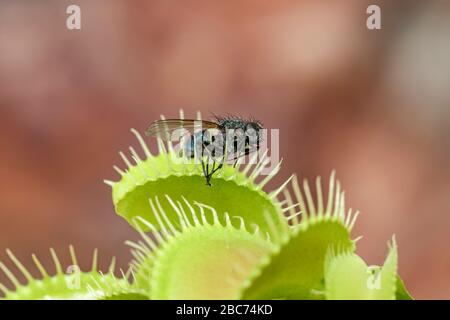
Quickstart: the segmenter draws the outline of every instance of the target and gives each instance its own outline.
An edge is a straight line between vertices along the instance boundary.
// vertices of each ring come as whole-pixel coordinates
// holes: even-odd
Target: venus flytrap
[[[113,259],[107,273],[104,274],[97,269],[97,250],[94,251],[91,270],[85,271],[80,271],[74,249],[70,245],[70,251],[72,263],[65,272],[54,249],[49,249],[55,266],[55,275],[50,275],[36,256],[32,255],[33,260],[41,275],[41,278],[34,278],[31,274],[15,256],[10,250],[6,250],[8,255],[17,268],[21,271],[27,282],[24,284],[20,283],[16,276],[0,261],[0,268],[7,276],[14,288],[9,290],[5,285],[1,284],[0,289],[3,293],[5,299],[18,300],[45,300],[78,299],[88,300],[95,299],[108,299],[113,298],[119,295],[125,295],[137,298],[142,295],[136,290],[131,290],[129,283],[125,278],[119,278],[114,275],[115,267],[115,259]]]
[[[248,227],[242,217],[231,217],[226,213],[223,215],[225,223],[220,223],[219,214],[212,208],[199,203],[192,205],[185,201],[189,209],[185,210],[182,205],[176,204],[171,198],[167,197],[178,217],[179,230],[168,218],[166,211],[157,210],[151,199],[150,202],[155,209],[154,213],[158,216],[160,233],[155,233],[155,240],[140,231],[145,243],[129,243],[133,248],[135,259],[132,263],[137,285],[147,290],[149,296],[153,299],[228,299],[235,298],[240,284],[244,281],[266,253],[273,249],[274,245],[269,238],[260,231],[258,226]],[[156,231],[157,227],[138,217],[151,231]],[[239,227],[235,227],[230,221],[234,218],[239,221]],[[155,202],[160,203],[157,198]]]
[[[56,275],[50,276],[37,259],[33,258],[42,275],[41,279],[34,279],[18,260],[8,251],[9,256],[29,282],[23,286],[8,268],[0,262],[0,266],[16,289],[9,289],[0,283],[0,289],[6,299],[242,299],[412,299],[397,274],[397,244],[392,240],[387,259],[382,267],[369,269],[363,260],[355,254],[357,238],[352,238],[351,233],[358,214],[346,209],[344,193],[333,172],[329,180],[327,196],[325,200],[320,177],[315,182],[315,201],[307,181],[300,185],[294,175],[272,192],[264,192],[264,187],[279,171],[281,163],[275,166],[268,176],[260,176],[269,162],[266,151],[262,156],[253,155],[255,161],[245,165],[238,163],[236,167],[226,164],[211,179],[212,186],[206,186],[201,165],[191,160],[181,159],[170,141],[157,140],[158,152],[153,154],[140,134],[132,129],[141,147],[142,156],[131,146],[129,156],[119,152],[127,169],[114,168],[120,175],[119,182],[104,180],[112,189],[113,203],[118,214],[134,227],[142,239],[136,242],[127,241],[133,257],[129,272],[121,277],[116,277],[112,268],[104,275],[96,269],[96,253],[92,270],[77,273],[79,284],[75,289],[66,284],[74,280],[75,274],[65,274],[54,252]],[[73,265],[78,266],[74,252],[71,248]]]
[[[147,220],[151,223],[157,225],[148,203],[148,197],[159,196],[161,208],[166,211],[170,220],[176,219],[169,202],[165,200],[164,194],[168,194],[174,199],[186,198],[189,202],[197,201],[215,208],[221,214],[227,211],[230,216],[242,216],[248,224],[255,223],[263,230],[267,230],[266,222],[261,212],[267,212],[276,225],[287,223],[283,218],[281,206],[276,197],[284,188],[288,181],[273,193],[268,194],[261,189],[280,170],[280,165],[275,166],[267,176],[260,178],[260,173],[269,163],[267,152],[258,156],[256,152],[242,170],[239,162],[236,167],[226,164],[212,180],[213,185],[206,188],[201,165],[194,160],[182,159],[173,149],[172,143],[158,138],[158,155],[153,155],[141,136],[136,130],[132,129],[141,147],[145,157],[142,157],[130,146],[131,160],[123,152],[119,153],[127,168],[123,170],[116,166],[113,167],[120,174],[120,179],[117,183],[106,179],[105,182],[112,187],[113,201],[117,213],[124,218],[131,224],[134,218],[139,216]],[[142,230],[146,230],[146,225],[141,225]],[[223,216],[219,216],[219,220],[223,222]]]
[[[340,299],[352,300],[353,299],[362,299],[375,300],[373,299],[393,300],[396,298],[397,284],[397,246],[394,237],[389,246],[389,252],[383,267],[373,267],[369,268],[362,258],[351,252],[344,250],[337,254],[332,251],[329,252],[325,263],[325,290],[326,298],[331,300]]]
[[[293,181],[292,186],[295,199],[302,209],[301,220],[292,225],[289,231],[278,235],[279,244],[274,251],[270,252],[242,286],[240,298],[249,299],[312,299],[323,298],[321,282],[324,276],[323,265],[326,252],[332,246],[339,246],[353,253],[354,243],[350,237],[350,233],[357,215],[352,215],[351,210],[345,213],[344,194],[340,189],[339,182],[335,183],[334,172],[330,178],[328,202],[325,209],[324,205],[320,178],[316,182],[318,199],[317,204],[314,205],[308,183],[304,182],[304,198],[295,177]],[[289,201],[293,198],[286,188],[285,196]],[[306,198],[306,202],[302,199]]]

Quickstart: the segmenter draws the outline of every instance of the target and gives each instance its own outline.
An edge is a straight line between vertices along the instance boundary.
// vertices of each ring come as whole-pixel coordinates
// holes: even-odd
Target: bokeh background
[[[137,143],[128,129],[132,127],[142,131],[162,113],[170,117],[176,117],[181,107],[189,117],[199,110],[205,115],[230,113],[244,116],[255,115],[269,128],[279,128],[284,165],[278,177],[269,188],[278,184],[294,172],[310,180],[318,175],[328,176],[334,168],[346,191],[348,205],[362,211],[353,235],[365,235],[358,244],[359,252],[369,264],[381,264],[387,251],[386,243],[395,232],[399,246],[399,270],[413,296],[421,299],[450,298],[450,1],[321,1],[313,0],[279,1],[257,0],[231,1],[128,1],[124,0],[68,1],[24,1],[2,0],[0,7],[0,259],[15,271],[4,250],[9,247],[28,267],[32,265],[30,254],[35,252],[50,269],[51,263],[48,247],[54,247],[65,263],[69,263],[68,244],[74,244],[82,266],[89,266],[93,248],[100,248],[100,266],[105,269],[111,256],[117,256],[119,266],[126,267],[130,257],[125,239],[136,239],[136,235],[126,222],[114,214],[110,188],[101,183],[104,178],[118,179],[111,165],[122,163],[117,152]],[[366,28],[366,7],[377,3],[382,9],[382,30],[371,31]],[[80,5],[82,13],[82,30],[66,30],[66,7],[70,4]]]

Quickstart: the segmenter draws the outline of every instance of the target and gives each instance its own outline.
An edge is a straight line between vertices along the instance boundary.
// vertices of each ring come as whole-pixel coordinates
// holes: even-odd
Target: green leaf
[[[235,298],[239,287],[266,253],[273,249],[273,244],[259,234],[258,229],[251,233],[240,218],[240,228],[235,228],[231,223],[229,215],[224,215],[226,224],[221,224],[215,210],[203,211],[207,207],[198,203],[200,210],[191,212],[191,216],[181,213],[178,222],[182,230],[177,230],[167,218],[165,211],[156,212],[166,224],[159,226],[164,231],[154,239],[141,232],[144,242],[133,244],[135,259],[132,264],[136,279],[135,285],[142,290],[146,290],[151,299],[230,299]],[[156,228],[148,222],[142,221],[151,231]],[[212,223],[208,223],[208,217],[212,219]]]
[[[287,243],[283,245],[256,270],[253,276],[242,293],[242,298],[247,299],[315,299],[320,298],[315,291],[320,290],[324,274],[323,266],[327,250],[331,246],[339,246],[348,250],[353,250],[354,245],[350,237],[348,229],[341,223],[337,221],[321,221],[313,224],[304,229],[301,229],[291,237]]]
[[[4,294],[4,299],[13,300],[59,300],[63,299],[78,300],[94,300],[105,299],[120,293],[129,293],[130,286],[127,280],[123,278],[117,278],[114,274],[114,259],[109,269],[108,273],[104,274],[98,271],[96,266],[97,258],[97,251],[94,251],[93,265],[91,270],[87,271],[82,271],[78,265],[74,250],[70,246],[70,251],[72,259],[72,263],[67,270],[63,269],[55,251],[51,249],[51,254],[55,264],[56,274],[50,276],[38,259],[33,254],[33,259],[37,268],[41,273],[41,278],[33,278],[30,273],[14,255],[11,251],[7,250],[7,254],[16,266],[22,273],[27,280],[27,284],[20,283],[10,270],[0,261],[0,269],[3,270],[14,286],[14,290],[8,290],[5,285],[0,285],[0,289]]]
[[[254,271],[249,280],[245,282],[241,290],[240,297],[246,299],[319,299],[323,298],[324,261],[329,247],[338,247],[347,251],[354,251],[354,243],[349,236],[358,214],[352,214],[350,209],[346,215],[344,196],[339,183],[335,181],[333,172],[329,182],[327,206],[324,206],[320,176],[316,181],[317,204],[314,203],[308,182],[304,181],[302,191],[295,176],[292,183],[293,197],[288,189],[284,191],[286,199],[294,198],[302,210],[301,220],[297,226],[295,220],[290,219],[294,225],[291,233],[278,235],[275,231],[271,234],[282,241],[274,241],[279,244],[276,250],[268,254],[262,262]]]
[[[326,298],[330,300],[391,300],[395,299],[395,295],[397,278],[396,274],[397,270],[397,248],[394,240],[393,244],[385,261],[383,267],[371,266],[370,268],[360,257],[353,253],[345,252],[334,256],[328,257],[325,266],[325,280]]]
[[[413,298],[407,290],[404,284],[404,283],[400,277],[401,276],[397,276],[396,287],[396,300],[414,300]]]
[[[367,295],[368,268],[365,262],[358,256],[352,253],[346,253],[333,258],[327,263],[325,274],[326,296],[329,300],[341,299],[345,300],[364,299]]]
[[[159,139],[159,154],[155,156],[151,154],[143,139],[136,130],[132,130],[138,139],[145,155],[145,159],[141,159],[135,150],[131,148],[134,165],[124,154],[120,153],[127,167],[125,171],[115,167],[122,177],[119,182],[104,181],[112,187],[113,202],[117,213],[134,226],[134,218],[141,217],[159,227],[148,201],[149,198],[159,198],[162,210],[167,211],[169,220],[176,221],[177,217],[171,209],[171,205],[166,199],[166,194],[175,199],[185,199],[189,202],[197,201],[213,207],[221,213],[219,219],[224,222],[223,213],[227,212],[231,216],[241,216],[245,218],[247,224],[258,224],[263,231],[268,231],[267,225],[262,213],[268,213],[276,225],[287,224],[281,213],[281,206],[276,197],[282,190],[284,185],[278,190],[271,194],[264,192],[261,188],[278,172],[280,165],[276,166],[269,175],[256,182],[260,172],[269,163],[266,154],[254,165],[250,163],[241,170],[239,166],[235,167],[226,164],[213,176],[212,185],[207,187],[200,164],[184,158],[180,158],[177,153],[171,150],[170,143],[166,147]],[[139,226],[145,230],[145,225]]]

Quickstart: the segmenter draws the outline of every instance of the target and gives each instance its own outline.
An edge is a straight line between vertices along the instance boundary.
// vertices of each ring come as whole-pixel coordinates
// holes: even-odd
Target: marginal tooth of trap
[[[279,171],[281,167],[281,162],[282,164],[283,160],[282,158],[278,163],[266,177],[259,183],[258,188],[261,189],[275,176],[276,176]]]
[[[202,222],[202,224],[207,224],[206,216],[204,210],[204,209],[198,202],[194,202],[194,204],[198,206],[200,210],[200,215]]]
[[[171,141],[169,136],[168,135],[168,128],[166,124],[164,124],[164,127],[166,131],[165,133],[166,135],[166,141],[168,149],[170,152],[171,154],[173,150],[173,146],[172,141]],[[166,119],[164,115],[162,113],[160,116],[161,120],[165,120]]]
[[[336,189],[334,199],[334,207],[332,208],[332,212],[331,216],[335,219],[337,217],[338,213],[339,203],[341,198],[340,196],[341,192],[340,189],[340,185],[339,181],[336,181]]]
[[[271,159],[267,158],[268,150],[267,148],[265,151],[258,162],[255,166],[252,172],[249,176],[249,179],[252,180],[259,176],[259,175],[264,168],[270,161],[270,160]]]
[[[293,179],[294,175],[291,175],[278,189],[271,193],[270,193],[269,197],[272,199],[275,199],[278,195],[279,193],[283,191],[283,189],[287,186],[289,182]]]
[[[216,225],[220,224],[219,218],[217,213],[213,207],[209,207],[212,213],[213,217],[213,224]]]
[[[158,136],[157,139],[157,143],[159,154],[165,154],[167,153],[167,149],[166,148],[163,140]]]
[[[332,210],[332,206],[334,201],[333,198],[335,194],[334,195],[335,179],[335,171],[333,170],[330,177],[328,193],[328,198],[326,212],[325,216],[328,218],[331,217]]]
[[[260,236],[260,229],[259,225],[258,225],[254,223],[252,225],[253,230],[253,234],[257,236]]]
[[[180,119],[184,119],[185,118],[184,111],[185,110],[181,109],[179,111],[179,115]]]
[[[193,218],[194,224],[195,226],[200,225],[200,223],[194,209],[183,195],[182,198],[190,210],[192,218]]]
[[[122,159],[128,168],[132,168],[134,166],[131,163],[122,151],[119,151],[119,154]]]
[[[138,131],[133,128],[131,131],[136,137],[141,147],[144,152],[145,156],[146,154],[147,159],[152,157],[152,155],[147,145],[144,141],[142,137],[139,133]]]
[[[114,187],[115,183],[115,182],[108,180],[107,181],[106,179],[102,181],[107,185],[111,187]]]
[[[97,269],[98,254],[98,250],[99,249],[95,248],[93,253],[92,264],[91,271],[96,271]]]
[[[139,216],[136,219],[138,220],[148,228],[152,231],[154,236],[158,242],[159,243],[163,243],[164,241],[163,237],[161,235],[155,227],[151,223]],[[144,233],[139,227],[138,230],[141,235],[141,237]],[[144,237],[144,239],[148,239],[147,238],[151,241],[151,239],[147,237]]]
[[[350,231],[351,230],[352,230],[358,217],[360,213],[359,211],[356,211],[354,214],[352,219],[348,227]]]
[[[316,180],[317,201],[318,206],[317,211],[319,217],[322,218],[324,214],[323,195],[321,183],[321,178],[319,175]]]
[[[22,285],[20,283],[18,280],[10,270],[1,262],[0,263],[0,268],[6,276],[16,288]]]
[[[137,153],[135,149],[131,146],[129,148],[131,155],[132,153],[132,158],[133,158],[136,164],[138,164],[142,162],[142,160],[138,154]]]
[[[306,206],[304,201],[303,196],[298,183],[297,177],[295,174],[293,180],[292,184],[292,188],[297,202],[299,203],[301,213],[302,212],[304,212],[304,216],[303,214],[302,219],[304,219],[304,221],[307,221],[309,217],[309,213],[306,209]]]
[[[147,245],[148,245],[150,249],[154,251],[157,250],[157,244],[154,243],[153,239],[152,239],[142,231],[138,224],[136,224],[138,232]],[[146,224],[147,226],[151,226],[150,229],[151,231],[156,230],[153,226],[153,225],[149,223],[145,220],[140,217],[137,217],[141,219],[134,219],[135,221],[139,221],[142,223]],[[156,236],[157,232],[156,231],[155,236],[156,238]]]
[[[397,243],[395,233],[392,237],[392,238],[391,242],[388,242],[389,250],[390,250],[397,247]]]
[[[150,180],[151,179],[150,177],[143,167],[144,166],[138,165],[137,164],[136,168],[138,168],[139,172],[145,177]],[[136,157],[132,156],[136,163],[139,164],[139,161],[141,161],[136,159],[134,158]]]
[[[308,211],[310,218],[314,219],[316,216],[316,211],[314,203],[310,190],[308,181],[305,179],[303,182],[303,187],[305,194],[308,206]]]
[[[112,257],[111,262],[108,268],[108,272],[112,274],[114,274],[115,271],[116,259],[115,257]]]
[[[255,180],[261,173],[270,162],[270,159],[264,159],[266,160],[262,161],[260,165],[254,170],[249,178],[249,180]]]
[[[136,243],[141,247],[142,252],[146,255],[151,255],[152,253],[152,252],[145,244],[145,243],[140,240]]]
[[[339,209],[338,218],[339,220],[344,221],[345,219],[345,192],[344,190],[341,194],[341,197],[339,205],[340,205]]]
[[[170,235],[169,234],[166,227],[162,221],[160,214],[156,208],[152,200],[150,199],[149,198],[149,203],[152,209],[154,215],[160,227],[162,234],[166,237],[164,238],[168,239]]]
[[[225,226],[231,226],[231,220],[229,215],[228,212],[225,212],[224,216],[225,218]]]
[[[49,276],[49,275],[35,254],[32,254],[32,259],[34,263],[38,269],[41,274],[43,278],[48,278]]]
[[[69,250],[72,263],[72,265],[78,266],[78,262],[77,259],[73,245],[69,245]]]
[[[141,261],[134,259],[128,265],[130,271],[132,276],[132,283],[136,283],[136,278],[135,274],[133,270],[137,270],[141,268],[144,270],[148,271],[149,269],[149,267],[144,264],[143,266],[142,263],[144,261]]]
[[[247,164],[242,172],[242,174],[247,175],[248,172],[255,162],[258,156],[258,154],[256,151],[251,157],[248,164]]]
[[[131,277],[132,283],[136,283],[137,280],[136,275],[132,267],[130,267],[129,270]]]
[[[4,293],[2,294],[6,295],[10,292],[9,291],[6,287],[7,286],[4,286],[1,282],[0,285],[0,293]]]
[[[28,271],[23,265],[16,257],[11,251],[12,250],[7,249],[6,252],[9,257],[14,263],[19,270],[20,270],[27,280],[28,281],[32,281],[33,279],[32,275],[28,272]]]
[[[126,279],[127,277],[126,273],[124,272],[122,268],[120,268],[120,273],[123,279]],[[120,284],[119,285],[120,287]]]
[[[179,200],[178,202],[177,200],[177,204],[179,208],[183,219],[185,223],[186,227],[188,227],[192,226],[185,211],[184,212],[184,208]]]
[[[354,239],[353,240],[354,243],[356,243],[362,239],[363,237],[364,236],[359,236]]]
[[[159,197],[155,197],[156,203],[160,213],[162,216],[165,222],[165,226],[166,224],[173,235],[174,234],[177,232],[175,227],[173,225],[170,220],[167,216],[167,215],[164,211],[162,207],[158,198]],[[167,194],[166,197],[168,197]]]
[[[284,213],[288,211],[291,211],[292,212],[294,208],[299,206],[298,202],[297,204],[294,204],[284,208],[282,208],[282,212]]]
[[[148,251],[145,245],[144,247],[140,244],[136,243],[132,241],[127,240],[126,242],[125,240],[125,244],[130,247],[134,249],[136,249],[131,251],[138,252],[146,254]]]
[[[288,220],[289,220],[298,216],[294,215],[296,214],[296,211],[293,209],[297,206],[300,206],[299,202],[294,205],[292,199],[290,191],[286,188],[283,190],[283,194],[285,199],[280,205],[282,207],[286,204],[288,209],[289,207],[289,216]],[[297,224],[299,223],[299,220],[297,218],[294,222],[293,220],[292,223]]]
[[[87,292],[91,295],[91,296],[96,297],[96,291],[91,284],[87,284],[86,287]]]
[[[240,172],[240,167],[241,167],[243,160],[244,162],[244,157],[239,157],[236,162],[235,168],[237,173],[239,170]]]
[[[117,166],[115,165],[114,164],[113,168],[117,173],[123,177],[126,173]]]
[[[264,217],[269,228],[270,232],[270,238],[273,239],[274,243],[280,243],[281,237],[280,239],[279,231],[275,225],[274,221],[268,213],[266,210],[264,213]]]
[[[179,207],[174,203],[170,197],[166,194],[165,196],[169,203],[172,207],[176,213],[179,219],[180,225],[181,225],[181,229],[186,229],[188,226],[181,212]],[[174,230],[173,233],[175,233],[178,231]]]
[[[347,227],[349,226],[352,215],[353,215],[352,210],[351,208],[350,208],[347,213],[345,217],[344,225]]]
[[[202,116],[200,111],[197,111],[196,116],[197,120],[200,120],[198,121],[202,120]]]
[[[209,209],[210,210],[213,217],[213,224],[216,225],[220,223],[219,220],[218,215],[216,211],[213,207],[201,203],[195,202],[196,205],[200,207],[201,210],[203,210],[203,208]],[[207,222],[205,217],[204,223],[208,223]]]
[[[232,218],[236,219],[240,221],[240,225],[239,228],[240,230],[244,230],[245,232],[246,228],[244,219],[240,216],[233,216]]]
[[[95,290],[91,293],[95,294],[93,295],[98,297],[96,298],[98,298],[103,295],[101,294],[96,294],[96,292],[100,292],[104,289],[98,281],[99,280],[95,279],[92,275],[90,278],[91,282],[92,280],[95,286],[96,286],[97,290]]]
[[[145,261],[148,256],[145,255],[141,252],[137,250],[131,250],[132,258],[133,256],[134,261],[142,263]]]
[[[289,220],[295,219],[294,224],[298,224],[299,222],[298,217],[303,213],[301,211],[297,212],[293,214],[292,214],[286,218]]]
[[[56,274],[61,274],[63,273],[61,264],[58,258],[54,249],[52,248],[50,248],[50,252],[55,266],[56,272]]]

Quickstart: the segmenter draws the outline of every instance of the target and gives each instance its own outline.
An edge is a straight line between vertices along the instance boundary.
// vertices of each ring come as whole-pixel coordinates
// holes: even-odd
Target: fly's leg
[[[202,158],[201,162],[203,174],[205,177],[206,179],[207,175],[205,167],[204,161]]]
[[[210,180],[211,180],[212,175],[209,170],[209,155],[206,162],[206,166],[202,157],[202,167],[204,176],[206,180],[206,185],[211,186]]]
[[[216,162],[214,160],[213,165],[213,169],[211,173],[211,176],[216,172],[222,168],[225,160],[225,157],[222,157],[222,161],[221,162],[217,167],[216,169],[215,166]]]
[[[239,158],[243,156],[240,152],[238,152],[234,160],[235,160],[233,166],[233,168],[236,168],[237,164],[239,160]],[[244,155],[245,157],[245,154]]]

